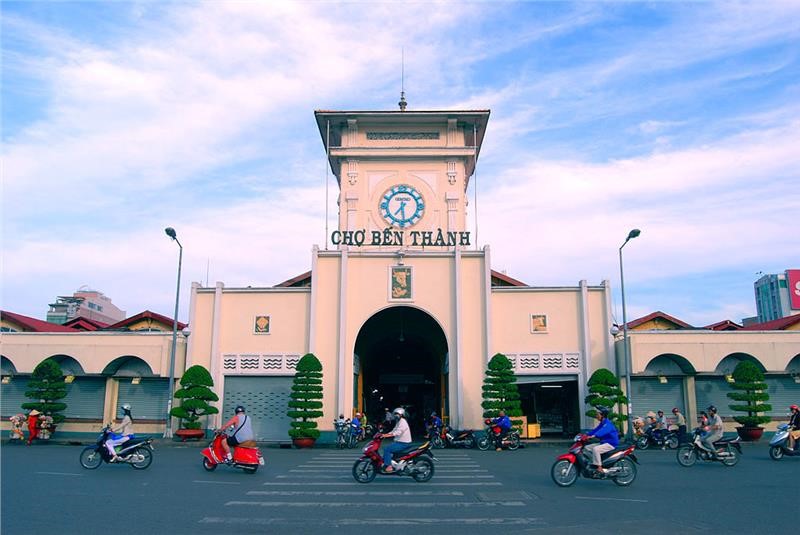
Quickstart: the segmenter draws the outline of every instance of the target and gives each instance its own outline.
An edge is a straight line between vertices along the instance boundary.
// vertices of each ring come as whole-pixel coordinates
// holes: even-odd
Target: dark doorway
[[[570,436],[578,432],[580,425],[580,418],[578,400],[578,386],[576,381],[554,381],[551,382],[519,384],[519,389],[522,405],[523,414],[527,417],[529,423],[540,423],[542,435]]]
[[[384,409],[392,410],[401,406],[406,409],[414,440],[422,437],[425,419],[434,411],[441,414],[447,410],[443,402],[446,398],[447,375],[443,373],[447,350],[447,344],[444,334],[436,321],[425,312],[411,307],[399,306],[383,310],[370,318],[362,327],[356,340],[355,353],[359,360],[361,377],[356,379],[356,408],[365,411],[370,421],[383,421]]]

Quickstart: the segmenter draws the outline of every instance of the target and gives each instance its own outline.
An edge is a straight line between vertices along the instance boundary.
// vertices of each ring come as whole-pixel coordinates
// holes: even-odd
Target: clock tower
[[[467,185],[474,172],[489,117],[490,110],[454,111],[315,111],[316,120],[328,156],[329,164],[340,188],[338,226],[328,237],[334,246],[364,249],[451,249],[456,246],[471,245],[467,219]]]

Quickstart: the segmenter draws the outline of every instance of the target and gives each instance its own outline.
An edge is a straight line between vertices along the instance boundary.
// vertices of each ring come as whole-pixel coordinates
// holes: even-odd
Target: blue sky
[[[774,273],[800,266],[800,46],[800,5],[796,2],[618,2],[306,3],[2,2],[2,308],[43,319],[49,302],[86,284],[102,291],[130,315],[145,309],[172,315],[177,249],[162,230],[174,226],[185,249],[180,318],[187,319],[190,281],[224,281],[226,286],[273,285],[309,269],[311,245],[325,242],[325,158],[312,113],[316,109],[396,109],[400,86],[400,50],[405,50],[405,89],[410,109],[492,109],[471,198],[477,183],[480,245],[491,244],[493,267],[532,285],[575,285],[580,279],[619,287],[618,249],[632,227],[643,233],[625,247],[626,296],[631,319],[659,309],[697,326],[755,315],[753,287],[757,272]],[[330,226],[335,226],[335,195],[330,195]],[[618,292],[614,309],[621,322]]]

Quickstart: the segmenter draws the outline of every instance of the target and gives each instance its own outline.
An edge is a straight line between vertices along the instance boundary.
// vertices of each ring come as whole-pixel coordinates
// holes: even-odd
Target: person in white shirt
[[[412,441],[411,432],[405,417],[405,410],[400,407],[395,409],[392,413],[396,423],[392,431],[382,434],[380,438],[386,438],[393,437],[395,441],[384,448],[383,459],[384,462],[383,467],[384,471],[389,473],[393,471],[393,467],[391,466],[392,456],[394,452],[406,449]]]
[[[119,445],[127,441],[134,436],[133,424],[130,405],[126,403],[121,406],[124,415],[119,426],[110,428],[111,433],[105,443],[107,449],[111,457],[111,462],[115,462],[119,461],[119,457],[115,454],[115,446]]]

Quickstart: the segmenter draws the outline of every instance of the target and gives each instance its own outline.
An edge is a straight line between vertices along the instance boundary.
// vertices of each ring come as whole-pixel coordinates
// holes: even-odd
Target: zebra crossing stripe
[[[525,502],[519,501],[495,502],[433,502],[429,501],[419,502],[364,502],[360,501],[356,502],[280,502],[248,501],[230,501],[225,503],[225,506],[279,507],[365,507],[374,506],[382,508],[439,508],[444,507],[475,508],[505,506],[510,506],[514,507],[525,506]]]

